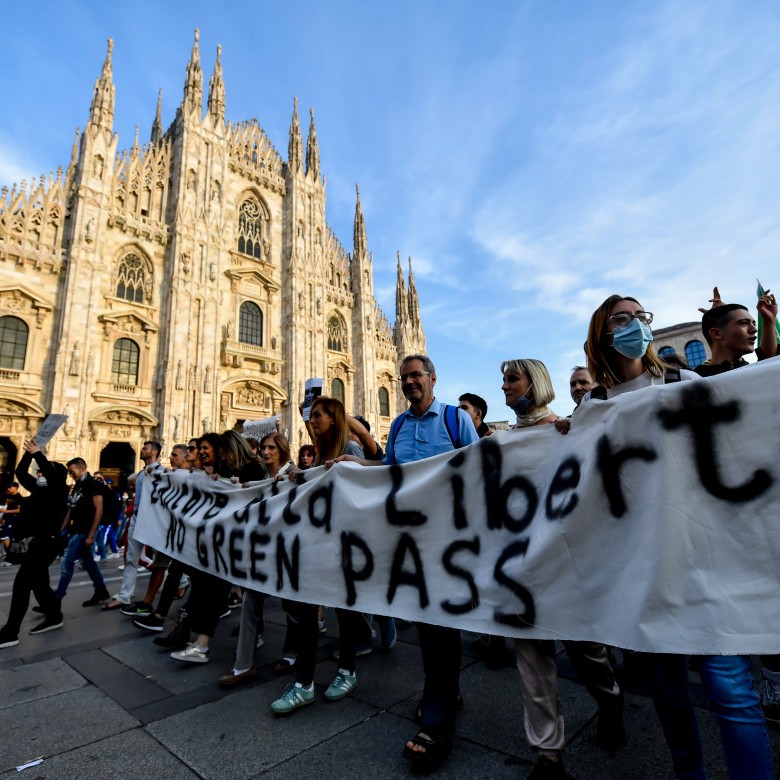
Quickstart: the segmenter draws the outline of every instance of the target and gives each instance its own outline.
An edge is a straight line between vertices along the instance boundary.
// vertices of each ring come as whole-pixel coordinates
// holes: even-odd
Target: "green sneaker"
[[[340,671],[327,689],[324,694],[324,698],[329,701],[334,701],[342,699],[352,692],[357,685],[357,680],[356,675],[351,675]]]
[[[281,697],[271,704],[271,708],[274,713],[280,715],[288,714],[299,708],[315,702],[315,694],[314,689],[308,690],[291,682],[285,689]]]

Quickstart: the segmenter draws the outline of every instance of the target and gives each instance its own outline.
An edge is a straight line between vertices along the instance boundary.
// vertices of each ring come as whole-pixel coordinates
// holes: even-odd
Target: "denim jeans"
[[[96,591],[105,589],[105,585],[99,569],[92,556],[91,550],[85,545],[86,534],[72,534],[61,563],[61,574],[59,583],[55,593],[58,599],[63,600],[74,572],[75,562],[80,559],[86,571],[93,583]]]
[[[706,695],[713,707],[718,720],[725,759],[730,778],[750,778],[754,780],[773,780],[771,749],[763,715],[749,669],[749,658],[745,656],[703,656],[700,660],[700,674]],[[698,729],[688,687],[687,656],[658,654],[648,656],[651,673],[650,683],[653,699],[672,757],[676,776],[682,780],[706,780]]]

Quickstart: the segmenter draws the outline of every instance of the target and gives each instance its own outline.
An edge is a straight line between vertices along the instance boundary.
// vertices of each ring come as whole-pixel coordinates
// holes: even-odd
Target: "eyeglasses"
[[[422,376],[428,374],[429,376],[431,372],[427,371],[421,371],[417,370],[402,374],[399,377],[400,382],[403,383],[409,379],[414,380],[418,380],[422,378]]]
[[[634,313],[622,311],[614,314],[609,317],[615,324],[616,326],[621,327],[628,325],[635,319],[647,325],[651,324],[653,320],[653,314],[650,312],[641,311]]]
[[[198,450],[196,446],[187,446],[187,451],[191,451],[190,452]]]

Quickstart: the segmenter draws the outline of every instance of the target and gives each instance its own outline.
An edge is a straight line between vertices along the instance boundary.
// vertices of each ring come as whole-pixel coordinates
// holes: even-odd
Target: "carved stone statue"
[[[80,355],[79,342],[76,342],[73,347],[70,360],[69,370],[68,372],[70,376],[78,376],[80,372]]]
[[[183,365],[182,360],[178,360],[175,381],[175,386],[176,390],[183,390]]]

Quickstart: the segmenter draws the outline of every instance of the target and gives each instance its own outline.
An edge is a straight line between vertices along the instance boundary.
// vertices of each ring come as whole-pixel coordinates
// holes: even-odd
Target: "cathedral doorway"
[[[104,474],[105,478],[112,480],[116,488],[123,492],[127,489],[127,478],[135,472],[138,458],[134,450],[128,442],[110,442],[100,451],[99,470]]]
[[[12,440],[7,437],[0,437],[0,483],[3,487],[7,486],[10,482],[15,481],[14,471],[17,459],[18,450]]]

